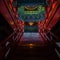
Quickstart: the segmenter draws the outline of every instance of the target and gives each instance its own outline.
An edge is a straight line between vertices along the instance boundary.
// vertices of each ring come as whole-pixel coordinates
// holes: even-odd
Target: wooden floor
[[[48,45],[42,45],[44,46],[40,45],[34,45],[30,44],[29,46],[29,44],[25,44],[25,45],[16,46],[12,47],[10,52],[7,58],[3,59],[6,60],[60,60],[54,50],[54,46]],[[31,45],[31,46],[30,47],[30,45]]]

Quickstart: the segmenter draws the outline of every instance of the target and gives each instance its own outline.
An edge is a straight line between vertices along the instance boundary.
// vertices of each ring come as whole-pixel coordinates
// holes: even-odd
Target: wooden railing
[[[57,48],[57,50],[59,53],[60,55],[60,45],[59,47],[56,43],[60,43],[60,39],[60,37],[57,36],[51,32],[48,33],[50,33],[49,37],[50,36],[49,38],[47,34],[44,34],[45,38],[47,39],[48,43],[52,43],[52,45],[53,45],[56,50]],[[54,39],[59,40],[58,42],[57,42],[53,39],[56,38]],[[54,37],[55,38],[53,38],[53,37]]]
[[[17,44],[18,40],[19,41],[23,34],[22,30],[20,31],[16,31],[11,34],[7,37],[6,38],[4,41],[3,39],[1,43],[0,41],[0,60],[3,60],[4,56],[5,58],[8,51],[11,47],[11,46],[15,46],[13,45]]]
[[[40,34],[41,38],[43,40],[44,43],[46,43],[46,44],[44,44],[44,46],[48,46],[48,47],[51,46],[52,49],[54,49],[55,52],[55,51],[60,60],[60,42],[58,42],[59,43],[57,46],[56,41],[54,40],[54,38],[56,39],[59,39],[59,41],[60,41],[60,38],[57,37],[56,35],[53,34],[52,32],[49,31],[49,37],[48,34],[45,33],[45,32],[39,32],[39,34]],[[53,38],[53,37],[55,37]]]

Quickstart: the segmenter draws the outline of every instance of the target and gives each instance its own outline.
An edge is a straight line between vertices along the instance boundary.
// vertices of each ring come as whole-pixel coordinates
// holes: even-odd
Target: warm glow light
[[[34,23],[33,22],[29,22],[29,24],[31,27]]]
[[[32,48],[33,48],[34,44],[29,44],[29,47]]]

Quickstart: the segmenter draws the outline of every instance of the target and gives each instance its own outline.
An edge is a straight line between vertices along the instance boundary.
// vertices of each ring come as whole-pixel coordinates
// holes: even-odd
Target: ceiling
[[[19,20],[23,20],[25,22],[37,22],[45,19],[45,14],[46,14],[45,10],[45,6],[49,5],[47,4],[49,3],[45,0],[16,0],[18,1],[14,1],[13,4],[13,5],[18,7],[18,12]]]
[[[24,20],[26,22],[36,22],[40,20],[44,20],[45,16],[45,12],[46,14],[45,9],[43,6],[39,5],[36,5],[38,6],[33,8],[29,7],[29,9],[26,5],[27,9],[26,10],[24,5],[19,7],[18,8],[18,12],[19,20]],[[35,8],[35,9],[34,10],[34,8]]]
[[[19,21],[20,20],[25,22],[24,31],[25,32],[38,32],[38,25],[36,23],[39,21],[41,21],[45,19],[45,13],[46,15],[45,6],[49,5],[48,4],[46,0],[17,0],[12,3],[14,4],[12,5],[17,6],[18,10],[17,12],[18,12]],[[27,21],[27,25],[26,23]]]
[[[47,4],[48,6],[48,4],[47,0],[17,0],[18,5],[17,3],[18,7],[19,6],[23,4],[28,4],[28,5],[32,3],[34,4],[38,4],[46,6]]]

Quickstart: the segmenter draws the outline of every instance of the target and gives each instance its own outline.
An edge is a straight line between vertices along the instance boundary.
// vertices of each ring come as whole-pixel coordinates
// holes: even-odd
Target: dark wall
[[[13,32],[13,30],[5,19],[0,12],[0,42],[3,40]]]
[[[51,32],[56,36],[59,38],[60,38],[60,19],[52,29]],[[54,40],[59,41],[59,39],[55,39],[54,37]]]

